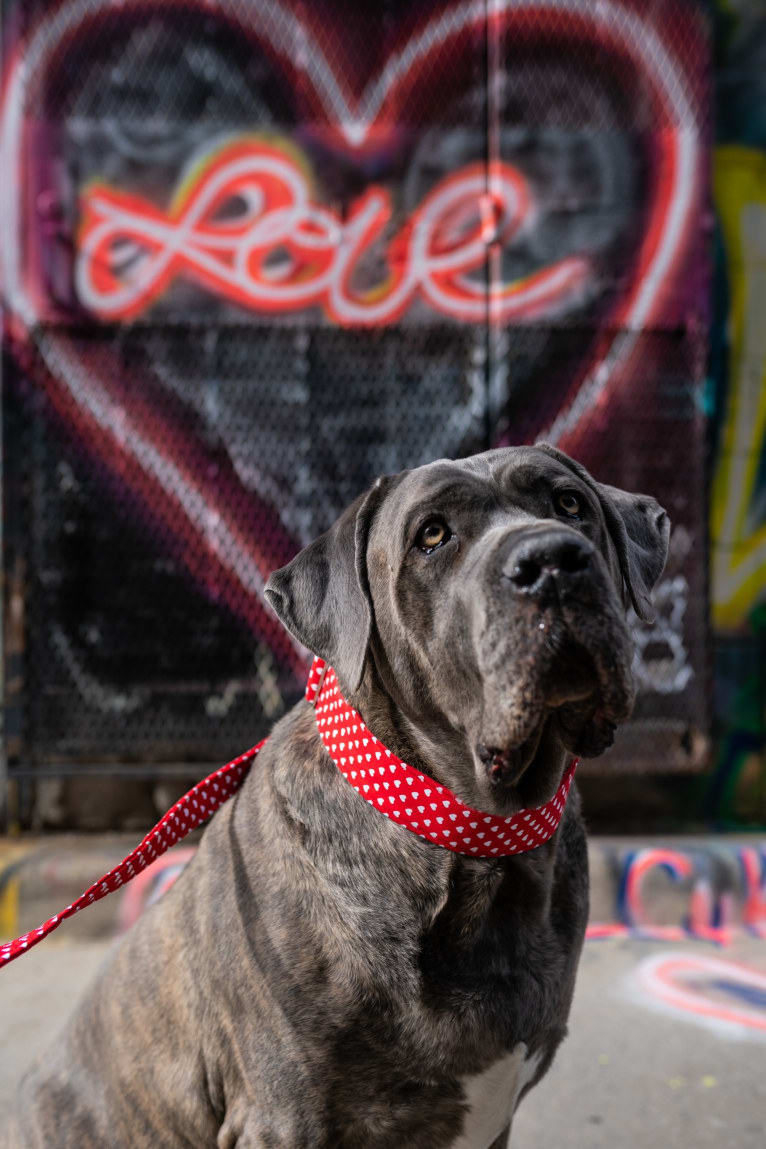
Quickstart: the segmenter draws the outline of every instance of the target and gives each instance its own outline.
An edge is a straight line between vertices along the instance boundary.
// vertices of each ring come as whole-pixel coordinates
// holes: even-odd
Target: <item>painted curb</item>
[[[590,838],[591,904],[589,935],[592,939],[626,936],[678,941],[690,936],[722,945],[742,931],[766,939],[766,836],[729,835],[720,837],[626,838]],[[31,838],[0,839],[0,941],[33,928],[76,897],[100,875],[118,863],[135,844],[136,834],[118,833],[98,835],[73,834]],[[79,940],[109,937],[124,930],[171,885],[193,853],[198,834],[171,850],[127,887],[73,918],[62,931],[62,937]]]

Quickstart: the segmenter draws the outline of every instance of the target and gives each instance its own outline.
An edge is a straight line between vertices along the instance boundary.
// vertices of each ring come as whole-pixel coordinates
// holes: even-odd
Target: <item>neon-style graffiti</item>
[[[583,284],[587,260],[573,256],[515,283],[489,288],[465,274],[486,264],[488,241],[509,243],[534,210],[530,190],[522,175],[507,164],[469,167],[441,180],[388,245],[387,278],[360,294],[353,286],[357,266],[383,233],[393,211],[388,190],[372,187],[353,205],[345,222],[331,209],[313,201],[305,168],[288,150],[260,142],[234,142],[203,161],[193,182],[182,190],[167,216],[140,198],[101,185],[91,186],[84,197],[84,220],[76,268],[77,293],[84,304],[103,320],[127,320],[140,315],[177,275],[187,274],[213,291],[250,309],[279,314],[321,304],[330,319],[340,324],[381,325],[396,321],[419,293],[436,311],[465,322],[486,320],[488,305],[499,320],[528,319],[554,310],[557,301]],[[240,204],[234,219],[226,209]]]
[[[503,31],[547,13],[556,18],[559,34],[593,42],[631,60],[657,110],[659,159],[658,178],[649,207],[635,278],[610,319],[611,329],[621,329],[591,372],[577,379],[566,407],[547,430],[545,438],[574,448],[572,433],[618,369],[624,367],[636,347],[637,335],[654,321],[679,259],[692,236],[693,210],[701,193],[701,155],[694,107],[680,60],[673,59],[654,27],[628,5],[610,1],[593,8],[587,0],[497,0],[492,17]],[[237,9],[237,19],[252,21],[253,30],[281,57],[289,52],[299,29],[301,42],[313,44],[306,56],[306,75],[332,131],[343,139],[345,146],[362,153],[373,137],[390,126],[391,104],[403,97],[426,71],[427,60],[486,22],[485,7],[471,3],[458,4],[426,23],[414,37],[391,56],[381,74],[369,84],[358,104],[353,107],[319,46],[291,10],[275,2],[262,11],[257,6],[245,16]],[[61,41],[94,15],[90,0],[69,0],[54,21],[41,23],[22,62],[10,72],[4,104],[0,156],[8,168],[18,164],[24,145],[21,111],[31,77],[44,76],[46,63]],[[26,326],[36,322],[38,306],[25,284],[20,264],[17,187],[9,180],[0,221],[6,287],[15,316]],[[461,278],[456,300],[442,292],[437,275],[453,276],[454,251],[440,252],[436,280],[428,275],[428,293],[438,306],[459,304],[480,319],[495,315],[488,305],[513,307],[521,285],[495,285],[494,293]],[[475,198],[486,190],[491,202],[504,196],[489,172],[482,175],[474,189]],[[356,222],[371,228],[379,207],[374,193]],[[564,280],[583,278],[581,260],[558,269]],[[352,310],[347,322],[374,322],[374,310]],[[472,240],[483,248],[487,238],[486,224]],[[114,274],[107,258],[99,273],[108,279]],[[154,242],[167,243],[168,231],[155,234]],[[218,5],[225,13],[235,0],[218,0]],[[86,297],[93,290],[87,281],[79,285]],[[542,286],[529,282],[523,288],[537,292]],[[353,246],[342,263],[353,262]],[[511,184],[518,186],[518,174],[513,172]],[[221,267],[207,269],[220,277]],[[167,263],[176,263],[166,248]],[[128,0],[120,8],[131,8]]]

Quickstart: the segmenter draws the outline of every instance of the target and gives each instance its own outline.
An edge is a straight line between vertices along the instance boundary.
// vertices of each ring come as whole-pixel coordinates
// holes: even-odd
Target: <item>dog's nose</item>
[[[576,536],[569,532],[553,531],[534,535],[517,543],[508,556],[502,571],[517,593],[538,597],[553,579],[565,579],[569,576],[583,572],[590,566],[593,548],[587,539]]]

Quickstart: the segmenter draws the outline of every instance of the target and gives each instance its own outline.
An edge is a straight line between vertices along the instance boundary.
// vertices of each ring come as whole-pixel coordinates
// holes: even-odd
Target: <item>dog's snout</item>
[[[551,578],[567,577],[584,571],[590,566],[593,550],[588,540],[562,532],[551,532],[525,539],[516,545],[508,556],[503,572],[517,592],[533,596],[542,591]]]

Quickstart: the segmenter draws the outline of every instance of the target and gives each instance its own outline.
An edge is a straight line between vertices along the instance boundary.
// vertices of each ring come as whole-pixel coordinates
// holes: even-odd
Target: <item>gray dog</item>
[[[221,1149],[498,1149],[506,1144],[517,1101],[547,1071],[565,1031],[589,904],[586,846],[577,793],[572,790],[560,826],[548,842],[527,853],[499,859],[471,858],[437,847],[383,817],[355,793],[322,747],[312,706],[303,700],[279,722],[239,793],[212,820],[193,861],[163,900],[148,911],[112,955],[58,1042],[25,1078],[9,1144],[27,1149],[151,1149],[217,1146]],[[623,612],[628,602],[644,617],[667,554],[669,520],[656,501],[596,483],[582,467],[550,446],[496,450],[457,462],[444,460],[380,480],[346,511],[334,527],[271,577],[265,593],[288,629],[335,668],[342,690],[385,746],[483,812],[505,815],[550,800],[572,755],[601,754],[632,707],[631,646]]]

